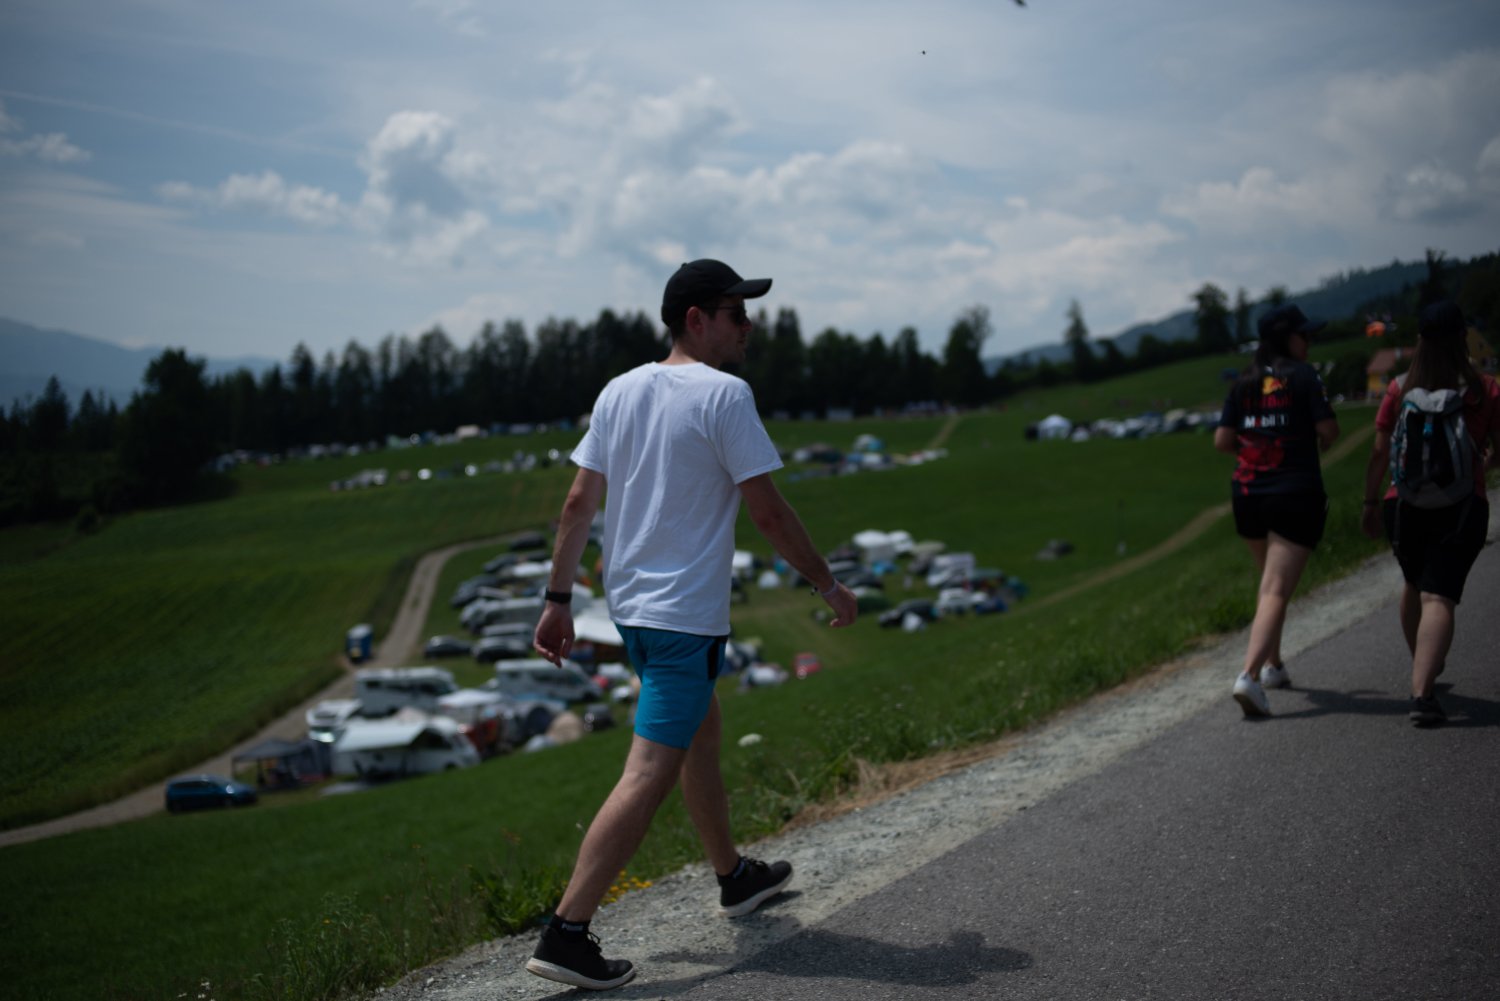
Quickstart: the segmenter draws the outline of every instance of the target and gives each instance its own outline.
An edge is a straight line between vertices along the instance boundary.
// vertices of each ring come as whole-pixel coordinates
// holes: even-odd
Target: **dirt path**
[[[388,635],[377,645],[368,667],[403,667],[420,648],[421,635],[439,578],[448,560],[459,553],[486,546],[503,545],[503,538],[493,538],[452,545],[423,555],[417,563]],[[106,826],[147,816],[164,810],[165,780],[150,785],[110,803],[34,825],[0,832],[0,847],[32,841],[85,829]],[[345,672],[331,684],[253,735],[198,766],[179,770],[176,774],[204,773],[230,775],[232,758],[269,739],[297,741],[307,735],[306,712],[322,700],[352,697],[354,691],[353,666],[344,660]]]
[[[1221,518],[1230,512],[1231,506],[1226,502],[1204,510],[1166,539],[1150,549],[1097,572],[1090,577],[1033,601],[1027,602],[1025,608],[1040,608],[1066,600],[1160,560],[1200,537]],[[1322,466],[1327,468],[1360,448],[1374,433],[1373,423],[1366,422],[1345,437],[1323,457]]]

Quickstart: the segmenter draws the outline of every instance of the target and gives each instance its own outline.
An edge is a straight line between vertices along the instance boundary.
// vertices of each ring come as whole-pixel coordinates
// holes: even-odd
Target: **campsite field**
[[[160,997],[212,982],[216,996],[320,997],[319,977],[337,976],[346,987],[371,985],[547,905],[593,809],[613,781],[628,733],[619,728],[543,754],[507,756],[475,769],[355,794],[204,816],[163,817],[3,849],[1,959],[15,997]],[[6,823],[101,788],[130,786],[124,762],[172,753],[172,740],[212,751],[326,678],[348,622],[385,622],[416,554],[442,544],[543,525],[555,512],[569,477],[566,469],[396,485],[371,492],[328,493],[327,480],[375,463],[367,459],[250,472],[241,495],[227,502],[125,518],[98,536],[53,548],[36,532],[1,540],[0,588],[17,626],[0,643],[7,753],[27,774],[5,778]],[[863,623],[843,632],[820,627],[805,591],[758,592],[735,612],[737,633],[762,637],[774,658],[816,649],[827,670],[807,681],[739,695],[726,681],[726,779],[737,792],[734,823],[747,836],[766,833],[857,780],[860,762],[891,762],[993,738],[1139,672],[1210,634],[1243,625],[1254,606],[1250,565],[1226,520],[1178,553],[1064,603],[942,623],[912,636]],[[1021,427],[1055,409],[1046,394],[1000,413],[968,415],[950,430],[948,458],[921,467],[832,479],[784,479],[784,489],[825,546],[872,526],[942,539],[1026,579],[1037,598],[1113,565],[1122,536],[1131,554],[1152,546],[1223,495],[1228,463],[1199,435],[1075,444],[1022,442]],[[1376,550],[1356,532],[1362,451],[1327,471],[1334,501],[1328,539],[1310,566],[1310,585]],[[876,432],[894,448],[929,441],[947,422],[933,420],[774,426],[783,445]],[[674,798],[630,872],[648,880],[698,855],[682,805]],[[1188,363],[1172,396],[1183,402],[1215,402],[1221,391],[1211,372]],[[1035,561],[1034,551],[1050,537],[1069,538],[1078,551],[1055,564]],[[43,718],[25,733],[44,750],[26,758],[16,729],[32,714]],[[87,731],[58,745],[59,719],[78,703],[67,725]],[[732,742],[752,730],[766,739],[747,751]],[[446,453],[466,461],[483,447],[473,442]],[[93,784],[62,781],[87,764]],[[476,897],[470,870],[486,875],[487,892]],[[1097,387],[1105,401],[1137,391]],[[742,545],[765,551],[743,524]],[[114,742],[95,752],[99,729]]]

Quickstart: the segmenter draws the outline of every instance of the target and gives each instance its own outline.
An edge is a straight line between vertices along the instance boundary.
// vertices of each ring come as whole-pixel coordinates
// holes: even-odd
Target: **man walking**
[[[666,284],[661,314],[673,341],[666,361],[643,365],[612,380],[598,397],[587,433],[571,458],[580,467],[562,510],[544,609],[533,640],[536,650],[556,665],[570,652],[574,637],[570,605],[574,575],[594,517],[608,489],[604,542],[604,584],[611,612],[641,683],[633,740],[621,777],[587,831],[569,884],[526,969],[540,977],[597,991],[625,985],[636,973],[630,961],[605,959],[588,925],[608,888],[640,845],[658,807],[680,780],[685,803],[720,886],[720,912],[731,917],[746,915],[790,883],[792,867],[785,862],[766,863],[740,856],[730,834],[728,804],[719,765],[721,718],[714,690],[727,637],[735,521],[742,498],[757,529],[833,610],[832,626],[847,626],[856,619],[856,598],[836,580],[799,519],[769,476],[782,464],[758,416],[749,385],[719,369],[744,358],[750,323],[744,301],[766,295],[771,279],[745,280],[720,261],[703,259],[682,266]]]

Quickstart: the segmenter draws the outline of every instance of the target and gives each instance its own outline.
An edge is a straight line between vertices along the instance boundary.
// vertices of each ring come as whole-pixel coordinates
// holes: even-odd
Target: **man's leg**
[[[725,876],[734,870],[740,858],[731,834],[727,798],[720,769],[721,719],[719,703],[715,695],[682,764],[680,773],[683,797],[708,859],[717,874]]]
[[[581,846],[573,874],[557,910],[558,917],[570,922],[589,922],[608,889],[639,847],[656,812],[676,782],[687,752],[635,735],[622,776],[592,822]]]
[[[765,901],[783,891],[792,879],[792,866],[785,861],[765,862],[740,856],[732,838],[727,799],[720,766],[721,722],[720,706],[715,695],[682,765],[681,776],[684,799],[709,861],[716,873],[720,889],[720,913],[729,917],[740,917],[751,913]]]

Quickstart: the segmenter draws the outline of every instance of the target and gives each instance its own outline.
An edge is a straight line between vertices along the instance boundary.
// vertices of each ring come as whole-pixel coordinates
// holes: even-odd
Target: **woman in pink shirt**
[[[1412,658],[1410,721],[1421,727],[1442,723],[1447,716],[1435,697],[1434,686],[1453,638],[1455,614],[1468,573],[1483,546],[1487,533],[1489,513],[1483,471],[1500,463],[1500,390],[1493,379],[1478,372],[1467,355],[1466,329],[1462,312],[1452,302],[1441,301],[1424,308],[1419,321],[1419,341],[1408,373],[1390,383],[1376,415],[1376,433],[1366,473],[1361,530],[1371,538],[1379,538],[1383,526],[1406,580],[1400,604],[1400,620]],[[1380,488],[1389,470],[1392,441],[1406,393],[1419,388],[1429,391],[1448,389],[1463,391],[1463,422],[1475,449],[1473,490],[1458,502],[1444,507],[1419,507],[1399,498],[1393,483],[1380,501]]]

